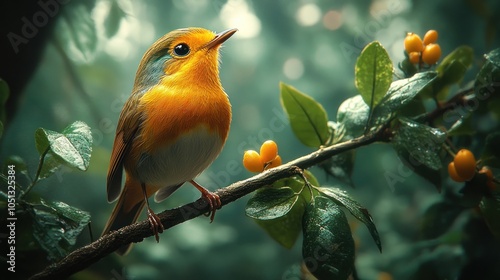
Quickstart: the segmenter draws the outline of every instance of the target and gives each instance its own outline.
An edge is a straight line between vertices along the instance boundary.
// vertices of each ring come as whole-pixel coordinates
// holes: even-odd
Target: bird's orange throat
[[[152,152],[175,141],[178,137],[204,124],[212,132],[218,134],[224,143],[228,134],[231,118],[231,108],[227,95],[223,90],[217,76],[212,80],[213,74],[203,73],[199,75],[187,75],[181,72],[165,76],[159,84],[148,90],[140,100],[140,104],[144,109],[144,121],[142,125],[142,142],[145,151]],[[203,67],[196,67],[204,70],[201,71],[213,71]]]

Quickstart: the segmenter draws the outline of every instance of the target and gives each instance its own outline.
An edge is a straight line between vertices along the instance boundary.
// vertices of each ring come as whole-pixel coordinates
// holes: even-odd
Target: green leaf
[[[354,165],[355,153],[354,149],[339,154],[334,156],[329,159],[322,162],[319,165],[327,174],[343,182],[352,186],[352,182],[351,177],[353,171]]]
[[[500,48],[498,48],[485,55],[485,57],[487,60],[489,62],[495,65],[495,66],[500,68]]]
[[[59,135],[61,134],[53,131],[47,130],[46,130],[42,128],[38,128],[35,132],[35,144],[36,148],[40,155],[42,155],[48,151],[46,150],[50,148],[50,145],[48,137],[49,134]]]
[[[304,194],[300,194],[304,189],[304,182],[293,177],[277,180],[272,187],[261,189],[248,201],[246,208],[246,214],[250,217],[270,235],[273,239],[286,248],[291,248],[299,235],[302,227],[301,223],[304,210]],[[279,185],[281,188],[274,188]]]
[[[375,41],[366,46],[362,51],[356,62],[355,71],[355,85],[362,97],[364,101],[370,108],[374,108],[382,99],[382,98],[386,93],[390,86],[392,81],[393,67],[392,63],[387,52],[379,42]]]
[[[258,225],[262,227],[273,239],[283,246],[288,249],[292,248],[296,241],[302,229],[302,218],[304,211],[304,200],[299,198],[287,214],[275,219],[270,220],[266,220],[254,219]]]
[[[327,145],[332,145],[338,143],[343,140],[346,135],[346,129],[344,124],[339,122],[329,121],[328,120],[328,125],[330,132],[330,138],[328,142],[327,141]]]
[[[496,192],[491,196],[484,196],[479,205],[482,214],[485,221],[493,235],[500,239],[500,236],[500,193]]]
[[[484,101],[489,98],[495,97],[498,92],[500,88],[499,84],[500,82],[500,68],[493,63],[489,61],[487,61],[480,70],[477,75],[474,84],[474,90],[476,94],[480,101]]]
[[[473,121],[472,114],[469,114],[457,120],[450,128],[447,132],[448,136],[458,136],[469,135],[473,135],[477,133],[477,128],[473,127],[475,126]]]
[[[41,180],[49,177],[57,171],[61,166],[61,160],[57,159],[56,156],[51,153],[47,153],[44,158],[44,161],[39,175],[38,180]]]
[[[401,149],[407,150],[413,158],[432,169],[439,170],[442,166],[439,154],[442,145],[446,139],[446,133],[438,129],[427,126],[410,120],[405,118],[399,118],[400,125],[395,132],[395,135],[393,140],[393,144],[396,150]]]
[[[500,86],[500,49],[497,49],[485,55],[486,63],[482,67],[478,73],[474,82],[474,90],[476,97],[479,102],[479,107],[476,111],[483,113],[497,113],[498,115],[498,110],[493,109],[491,105],[498,102],[499,98]]]
[[[90,162],[90,158],[92,149],[92,142],[93,140],[89,126],[83,122],[77,121],[65,128],[61,134],[57,132],[40,128],[35,133],[35,145],[41,156],[49,146],[50,148],[50,152],[59,162],[83,171],[87,169]]]
[[[415,76],[407,79],[403,79],[392,82],[387,93],[380,102],[379,106],[374,108],[372,120],[378,124],[382,124],[390,118],[390,117],[404,106],[414,99],[420,92],[423,89],[436,78],[436,72],[424,72],[413,75]]]
[[[300,196],[289,187],[283,187],[278,189],[274,188],[266,188],[258,190],[255,194],[248,202],[245,211],[247,216],[260,220],[269,220],[281,217],[287,214],[292,208]]]
[[[337,122],[342,123],[345,127],[347,138],[353,138],[362,135],[368,119],[370,110],[359,94],[354,97],[347,99],[339,106],[337,114]]]
[[[365,224],[368,229],[378,248],[382,253],[382,247],[380,237],[377,230],[372,218],[367,209],[365,208],[355,200],[350,197],[346,192],[338,188],[317,188],[317,190],[331,199],[337,204],[344,207],[357,219]]]
[[[111,1],[109,9],[108,14],[105,18],[104,23],[104,27],[105,35],[109,38],[113,37],[117,32],[119,29],[121,21],[125,16],[125,12],[120,8],[119,1]]]
[[[468,46],[458,46],[454,51],[447,55],[437,67],[436,70],[438,74],[440,82],[446,84],[452,84],[460,82],[463,78],[467,70],[472,64],[474,58],[473,53],[473,49]]]
[[[65,9],[63,15],[64,20],[60,22],[59,29],[56,33],[60,36],[60,42],[66,44],[66,49],[70,52],[69,56],[80,56],[82,59],[87,61],[93,58],[96,53],[98,43],[97,31],[95,22],[92,17],[92,13],[87,5],[81,4],[77,4],[70,9]]]
[[[422,98],[415,98],[410,101],[397,110],[397,114],[400,116],[415,119],[419,117],[425,116],[425,113],[427,113],[427,110],[424,103],[424,99]],[[418,94],[421,95],[422,92]]]
[[[36,217],[33,221],[33,235],[43,249],[47,252],[49,259],[54,260],[64,257],[69,251],[71,246],[75,244],[78,236],[90,221],[90,215],[89,213],[68,205],[62,202],[48,202],[41,199],[40,204],[35,206],[34,211]]]
[[[397,153],[399,158],[403,164],[413,172],[420,176],[435,186],[438,191],[441,191],[442,183],[442,178],[440,170],[436,170],[428,167],[415,159],[414,157],[410,155],[409,151],[405,148],[399,146],[393,145],[393,146]],[[405,177],[400,174],[392,174],[388,171],[385,175],[387,182],[392,185],[404,181]]]
[[[314,203],[307,204],[303,220],[303,232],[304,234],[302,252],[304,262],[310,272],[319,279],[334,279],[343,280],[347,279],[354,269],[354,259],[355,253],[354,242],[348,222],[344,213],[332,200],[319,196],[315,198]]]
[[[319,147],[328,141],[329,133],[327,124],[328,120],[327,115],[322,105],[309,96],[284,83],[280,83],[280,99],[283,107],[288,116],[293,131],[299,140],[305,145],[311,147]]]
[[[433,93],[439,100],[444,100],[448,92],[448,86],[461,82],[468,68],[472,65],[473,59],[473,51],[471,47],[465,46],[460,46],[444,58],[441,63],[437,66],[436,70],[438,73],[438,77],[431,85]]]

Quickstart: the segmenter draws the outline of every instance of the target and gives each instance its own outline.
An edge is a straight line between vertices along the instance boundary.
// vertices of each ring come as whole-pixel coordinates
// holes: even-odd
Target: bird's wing
[[[168,197],[180,187],[185,183],[182,183],[177,185],[172,186],[164,187],[157,191],[154,198],[155,202],[160,202],[167,198]]]
[[[132,94],[125,104],[120,116],[113,147],[107,178],[107,196],[109,202],[113,201],[118,198],[121,191],[121,186],[123,170],[124,158],[133,144],[134,139],[139,131],[140,125],[142,122],[142,115],[137,108],[141,95],[137,94]]]

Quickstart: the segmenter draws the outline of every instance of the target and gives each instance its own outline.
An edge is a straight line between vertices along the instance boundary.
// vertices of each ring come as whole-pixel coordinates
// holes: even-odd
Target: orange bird
[[[175,30],[158,39],[145,53],[138,68],[133,89],[121,112],[118,123],[107,178],[107,196],[109,203],[119,198],[102,234],[131,224],[136,221],[142,209],[146,204],[148,219],[157,241],[164,228],[159,218],[149,206],[148,198],[155,193],[155,202],[162,201],[186,182],[190,182],[200,191],[202,196],[209,203],[212,222],[216,211],[221,207],[221,199],[192,180],[209,166],[220,153],[228,135],[231,119],[231,107],[227,96],[223,89],[219,78],[218,59],[219,46],[238,30],[232,29],[216,34],[208,30],[200,28],[187,28]],[[118,249],[118,254],[125,254],[131,245]],[[124,187],[121,191],[123,168],[126,176]]]

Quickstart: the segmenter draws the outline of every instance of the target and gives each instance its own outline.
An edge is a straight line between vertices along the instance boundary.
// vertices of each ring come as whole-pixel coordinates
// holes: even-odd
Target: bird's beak
[[[208,49],[212,49],[218,46],[219,46],[233,35],[239,29],[233,28],[216,34],[215,38],[208,42],[205,47]]]

